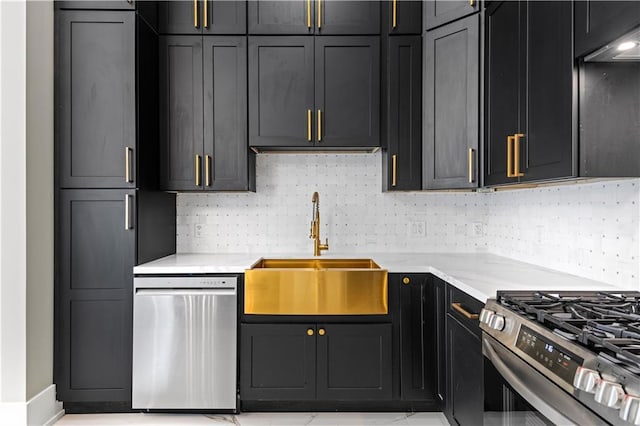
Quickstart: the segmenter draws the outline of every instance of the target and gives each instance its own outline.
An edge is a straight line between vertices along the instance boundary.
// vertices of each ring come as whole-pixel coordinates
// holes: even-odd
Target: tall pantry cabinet
[[[55,21],[55,146],[56,150],[55,295],[55,317],[54,380],[57,387],[57,399],[64,402],[66,412],[85,411],[97,406],[102,411],[130,409],[131,391],[133,266],[175,252],[175,195],[156,191],[158,154],[157,68],[158,36],[149,23],[154,17],[146,17],[129,2],[108,2],[109,10],[100,2],[56,2]]]

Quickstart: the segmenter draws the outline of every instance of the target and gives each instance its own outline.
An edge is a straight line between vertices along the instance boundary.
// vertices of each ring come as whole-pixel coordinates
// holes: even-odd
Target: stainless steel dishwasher
[[[167,277],[135,277],[134,282],[134,319],[133,342],[132,405],[134,409],[173,409],[236,410],[237,375],[236,371],[237,317],[237,277],[187,277],[171,276]]]

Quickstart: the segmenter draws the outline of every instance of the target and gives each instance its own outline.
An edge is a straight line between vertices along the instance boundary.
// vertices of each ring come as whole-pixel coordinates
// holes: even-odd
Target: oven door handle
[[[590,411],[576,399],[556,385],[484,332],[482,338],[482,350],[485,357],[490,361],[506,382],[537,410],[555,424],[573,424],[582,425],[587,424],[594,425],[607,424],[599,417]]]

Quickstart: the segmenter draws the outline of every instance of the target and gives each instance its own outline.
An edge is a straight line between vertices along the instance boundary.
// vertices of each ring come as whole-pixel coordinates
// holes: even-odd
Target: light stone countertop
[[[622,289],[606,283],[600,282],[491,254],[427,253],[376,253],[346,254],[332,253],[321,256],[325,258],[370,258],[390,273],[432,273],[452,285],[483,302],[495,296],[497,290],[540,290],[544,291],[567,290],[612,291],[619,290],[638,290],[630,288]],[[281,254],[211,254],[182,253],[172,255],[134,267],[134,275],[159,274],[209,274],[242,273],[262,257],[269,258],[314,258],[312,256]]]

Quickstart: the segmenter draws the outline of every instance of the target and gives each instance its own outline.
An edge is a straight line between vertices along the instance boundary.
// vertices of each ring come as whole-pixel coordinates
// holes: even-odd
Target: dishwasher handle
[[[204,296],[208,295],[217,296],[236,296],[237,294],[236,290],[232,288],[217,288],[215,289],[138,289],[134,292],[136,296]]]

